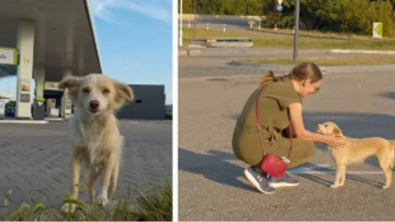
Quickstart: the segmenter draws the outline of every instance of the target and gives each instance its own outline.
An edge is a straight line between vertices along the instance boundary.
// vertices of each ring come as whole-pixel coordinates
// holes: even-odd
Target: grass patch
[[[390,39],[372,40],[374,39],[368,40],[357,39],[343,40],[334,39],[311,37],[299,37],[299,49],[343,49],[378,50],[395,50],[395,41]],[[213,30],[196,29],[196,38],[215,37],[247,37],[252,39],[254,43],[254,47],[276,48],[283,49],[289,49],[293,48],[293,36],[279,36],[263,35],[254,33],[246,32],[225,32]],[[193,29],[184,29],[183,36],[183,45],[189,45],[193,38]]]
[[[11,221],[138,221],[172,221],[172,186],[168,181],[164,186],[158,187],[154,187],[151,192],[147,193],[137,192],[140,194],[135,197],[130,194],[125,195],[121,198],[115,199],[115,203],[110,207],[105,207],[105,208],[95,205],[89,205],[79,200],[67,199],[67,198],[62,202],[67,203],[75,203],[78,207],[75,212],[62,213],[60,210],[52,209],[46,209],[45,205],[41,203],[37,203],[31,206],[26,203],[22,203],[20,207],[14,210],[11,214],[8,215],[3,219]]]
[[[371,35],[359,35],[342,33],[326,32],[319,31],[315,30],[299,30],[299,35],[307,37],[326,38],[333,38],[331,39],[338,38],[342,38],[352,40],[358,39],[361,40],[373,40]],[[291,29],[279,29],[275,31],[271,28],[261,27],[261,29],[255,28],[251,29],[260,32],[273,33],[288,34],[293,36],[293,30]],[[394,38],[386,38],[386,37],[382,39],[375,39],[378,40],[394,40]]]
[[[294,62],[292,59],[284,58],[266,58],[248,59],[242,60],[247,62],[268,63],[281,64],[294,65],[298,64],[302,62],[313,62],[320,66],[340,66],[345,65],[343,66],[354,65],[390,65],[395,64],[395,57],[339,57],[335,57],[331,58],[325,57],[327,58],[303,58],[299,59]]]

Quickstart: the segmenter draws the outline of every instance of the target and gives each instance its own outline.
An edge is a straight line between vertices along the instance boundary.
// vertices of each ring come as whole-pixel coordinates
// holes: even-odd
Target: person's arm
[[[311,132],[305,129],[302,116],[302,105],[299,103],[293,103],[288,106],[289,109],[291,122],[297,138],[308,140],[316,142],[328,143],[330,137],[316,133]]]

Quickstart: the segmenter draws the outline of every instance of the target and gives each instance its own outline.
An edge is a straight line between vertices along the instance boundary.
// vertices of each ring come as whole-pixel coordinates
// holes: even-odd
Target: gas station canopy
[[[46,75],[45,77],[46,81],[57,81],[62,78],[64,69],[70,69],[73,75],[80,76],[86,75],[89,73],[101,73],[101,66],[94,25],[89,0],[0,0],[0,47],[17,48],[18,34],[18,21],[25,20],[34,22],[34,67],[39,66],[44,67]],[[17,75],[17,71],[16,66],[0,64],[0,78],[11,75]]]
[[[12,99],[13,97],[13,96],[8,94],[2,93],[0,91],[0,99]]]

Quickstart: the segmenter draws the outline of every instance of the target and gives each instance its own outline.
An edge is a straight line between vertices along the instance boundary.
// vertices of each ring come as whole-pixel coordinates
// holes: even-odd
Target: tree
[[[244,15],[246,11],[246,3],[245,1],[237,0],[227,0],[224,8],[225,8],[224,14],[231,15]]]
[[[246,0],[246,9],[244,14],[242,15],[262,15],[263,13],[263,1],[261,0]]]
[[[384,36],[395,36],[395,16],[394,12],[395,4],[395,0],[300,0],[300,29],[313,30],[359,34],[371,34],[372,30],[373,22],[383,22],[383,32]],[[265,25],[272,28],[276,23],[281,28],[292,28],[294,25],[294,20],[295,0],[284,0],[282,4],[284,11],[280,12],[276,10],[277,0],[183,0],[184,13],[193,13],[193,1],[196,1],[196,12],[200,14],[251,15],[261,15],[266,17]]]
[[[182,0],[183,2],[182,1],[183,5],[183,13],[185,13],[192,14],[193,12],[193,1],[195,0]],[[180,0],[176,0],[178,1]]]
[[[368,19],[370,27],[368,32],[372,32],[371,30],[373,22],[382,22],[383,24],[383,35],[386,36],[395,36],[395,14],[393,8],[395,1],[394,2],[390,1],[377,1],[372,3],[371,2],[368,12]]]
[[[367,35],[372,33],[372,28],[373,22],[383,22],[384,36],[395,36],[395,16],[394,12],[395,0],[387,1],[381,0],[377,0],[373,2],[368,0],[300,0],[300,28],[302,29],[359,34],[363,34]],[[283,1],[283,12],[278,12],[274,9],[276,2],[266,1],[263,12],[267,19],[267,26],[272,27],[276,24],[284,28],[292,28],[294,25],[294,1]]]

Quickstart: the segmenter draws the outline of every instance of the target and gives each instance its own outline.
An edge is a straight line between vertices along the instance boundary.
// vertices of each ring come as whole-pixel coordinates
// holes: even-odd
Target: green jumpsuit
[[[287,78],[281,81],[269,83],[262,91],[259,98],[258,109],[261,126],[261,132],[263,143],[263,148],[266,153],[274,154],[278,156],[288,156],[290,144],[289,136],[283,133],[288,132],[288,127],[290,123],[288,106],[293,103],[302,103],[302,97],[296,92],[291,79]],[[238,118],[233,135],[232,143],[234,154],[241,160],[252,166],[259,166],[263,156],[263,152],[261,144],[260,136],[257,130],[257,125],[255,109],[255,102],[260,90],[258,87],[252,94],[246,103],[239,118]],[[315,150],[314,142],[305,140],[293,138],[293,146],[288,167],[291,168],[306,162],[314,156]]]

